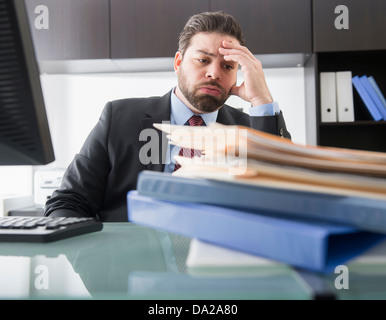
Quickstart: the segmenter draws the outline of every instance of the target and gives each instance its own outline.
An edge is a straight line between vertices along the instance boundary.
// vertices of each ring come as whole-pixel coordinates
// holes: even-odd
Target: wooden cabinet
[[[237,21],[241,24],[248,48],[255,54],[290,53],[308,53],[312,52],[312,24],[311,20],[312,14],[311,5],[311,1],[307,0],[210,0],[210,11],[222,10],[234,16]]]
[[[118,59],[158,57],[173,57],[178,49],[178,36],[189,17],[197,13],[209,10],[209,0],[169,0],[165,1],[153,0],[110,0],[111,22],[111,59]]]
[[[386,50],[386,27],[385,22],[386,0],[313,0],[313,27],[314,33],[313,37],[314,51],[319,52],[346,51],[373,50]]]
[[[39,61],[93,59],[120,59],[162,57],[173,57],[178,48],[178,36],[189,17],[200,12],[222,10],[234,15],[241,25],[249,48],[255,54],[312,53],[311,22],[311,0],[163,0],[65,0],[26,0],[31,27]],[[41,7],[48,8],[49,29],[39,28],[43,13]]]
[[[170,0],[161,2],[156,0],[110,0],[111,6],[111,46],[112,58],[163,57],[173,57],[178,47],[178,35],[189,17],[197,12],[222,10],[233,15],[241,25],[249,48],[254,54],[303,53],[312,53],[311,20],[311,1],[305,0],[202,0],[195,1],[183,0]]]
[[[358,0],[343,1],[339,0],[313,0],[313,7],[314,53],[305,68],[308,82],[306,89],[306,102],[308,107],[315,108],[315,116],[317,144],[324,146],[328,146],[386,152],[386,121],[373,121],[365,105],[353,86],[354,110],[355,122],[335,122],[325,123],[321,122],[320,93],[320,86],[319,77],[321,72],[352,71],[352,76],[361,75],[374,76],[382,92],[386,95],[386,23],[383,17],[386,7],[386,2],[382,0],[370,0],[365,2]],[[334,13],[337,5],[345,5],[348,9],[348,29],[336,28],[335,21],[342,12]]]
[[[110,59],[109,11],[109,2],[105,0],[25,0],[37,57],[38,61],[63,60],[92,59]]]

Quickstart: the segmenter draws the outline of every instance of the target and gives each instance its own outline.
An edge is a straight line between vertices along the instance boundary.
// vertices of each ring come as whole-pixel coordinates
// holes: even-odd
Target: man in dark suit
[[[127,221],[126,193],[136,188],[137,177],[140,171],[149,170],[172,172],[175,165],[174,156],[178,154],[179,149],[165,143],[166,137],[152,127],[154,123],[168,122],[183,125],[194,115],[200,116],[205,125],[215,122],[227,125],[243,125],[290,139],[283,116],[277,103],[273,101],[267,86],[261,64],[244,45],[240,27],[231,16],[221,12],[199,14],[190,18],[180,35],[179,42],[179,49],[175,56],[174,68],[178,78],[178,85],[162,97],[124,99],[108,102],[98,122],[88,137],[79,153],[75,157],[65,173],[61,186],[46,203],[45,215],[54,216],[81,216],[96,217],[103,221]],[[251,103],[250,115],[224,104],[230,95],[236,95]],[[143,155],[150,138],[159,145],[157,154],[144,159]],[[237,72],[240,65],[245,80],[240,86],[236,86]]]

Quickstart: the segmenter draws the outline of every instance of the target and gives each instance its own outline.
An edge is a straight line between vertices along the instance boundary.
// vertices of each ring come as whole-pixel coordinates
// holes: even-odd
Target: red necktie
[[[201,156],[201,150],[186,148],[181,148],[181,149],[178,155],[180,156],[192,158],[196,156]],[[193,115],[188,121],[189,125],[192,126],[202,126],[203,124],[203,119],[199,116]],[[181,167],[180,164],[179,164],[176,162],[174,170],[175,171]]]

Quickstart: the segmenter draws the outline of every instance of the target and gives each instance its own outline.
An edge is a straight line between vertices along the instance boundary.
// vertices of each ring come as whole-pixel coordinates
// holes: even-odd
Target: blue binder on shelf
[[[381,100],[384,107],[385,109],[386,107],[386,100],[383,94],[378,85],[373,76],[369,76],[371,77],[368,77],[369,82],[370,82],[377,94]]]
[[[167,173],[148,171],[143,171],[138,175],[137,192],[141,195],[172,201],[202,203],[213,205],[220,205],[225,207],[258,212],[264,211],[279,214],[285,217],[290,216],[301,217],[339,223],[365,230],[375,232],[386,233],[386,200],[352,196],[343,196],[314,192],[308,192],[253,185],[199,178],[192,178],[177,176]]]
[[[368,110],[371,115],[373,119],[373,120],[378,121],[383,119],[382,115],[375,104],[372,100],[370,96],[360,80],[359,76],[355,76],[352,78],[352,82],[357,91]]]
[[[361,76],[360,79],[365,89],[374,103],[377,108],[382,115],[384,121],[385,119],[386,121],[386,109],[384,106],[382,101],[373,87],[367,76],[363,75],[365,76]]]
[[[259,214],[246,211],[196,203],[186,203],[160,200],[155,198],[139,195],[137,191],[130,191],[127,196],[129,221],[138,224],[194,238],[221,246],[274,260],[309,270],[324,273],[332,272],[337,265],[344,264],[385,239],[385,235],[363,231],[351,227],[322,222],[299,219],[287,219],[276,216],[268,215],[263,211]]]

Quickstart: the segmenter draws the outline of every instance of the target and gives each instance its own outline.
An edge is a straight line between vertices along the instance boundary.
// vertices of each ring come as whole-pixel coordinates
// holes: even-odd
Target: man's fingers
[[[233,86],[230,91],[230,94],[233,95],[240,96],[240,92],[241,88],[240,86]]]
[[[228,49],[220,48],[219,51],[224,57],[225,61],[234,61],[240,63],[241,66],[245,66],[248,65],[253,66],[259,70],[263,69],[262,68],[261,62],[257,59],[251,54],[237,49]]]
[[[233,61],[239,63],[243,71],[247,71],[244,68],[248,67],[249,68],[254,65],[254,61],[252,61],[248,58],[243,55],[234,54],[236,55],[224,55],[224,59],[227,61]],[[254,68],[256,67],[252,67]]]
[[[221,48],[225,51],[229,50],[232,51],[233,49],[233,52],[228,52],[231,54],[235,54],[234,50],[235,51],[240,51],[242,52],[251,58],[255,58],[248,48],[239,44],[235,42],[223,40],[225,41],[222,42],[223,46],[224,47],[220,47],[221,50]]]

